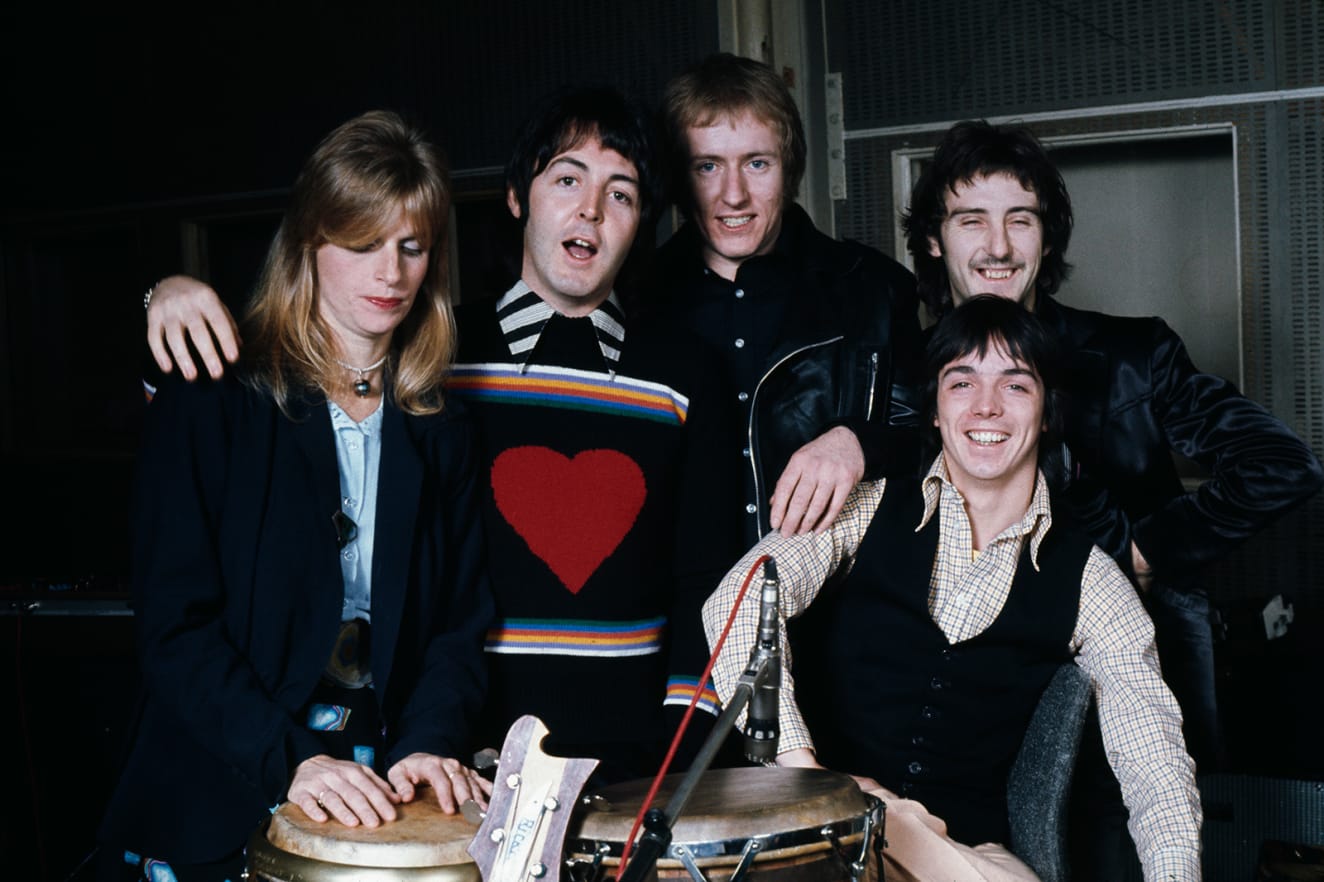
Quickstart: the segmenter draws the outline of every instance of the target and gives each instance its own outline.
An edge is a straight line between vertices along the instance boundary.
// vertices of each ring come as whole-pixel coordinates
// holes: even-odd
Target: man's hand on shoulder
[[[192,381],[199,375],[187,344],[190,339],[212,378],[218,379],[224,374],[223,353],[225,362],[234,363],[238,358],[241,339],[235,321],[214,290],[204,283],[187,276],[178,275],[165,278],[154,287],[147,312],[148,343],[157,364],[166,374],[177,364],[184,379]]]
[[[864,475],[865,465],[863,450],[854,433],[838,425],[803,446],[792,456],[777,483],[770,501],[770,526],[786,537],[825,529],[833,523],[851,491]]]

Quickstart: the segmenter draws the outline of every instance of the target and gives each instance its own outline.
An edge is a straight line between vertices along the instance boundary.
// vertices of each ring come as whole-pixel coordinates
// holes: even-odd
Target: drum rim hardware
[[[681,862],[695,882],[710,882],[704,872],[705,867],[730,871],[728,882],[741,882],[758,855],[791,849],[821,851],[823,846],[830,851],[853,882],[859,882],[867,867],[870,848],[886,844],[883,838],[885,804],[875,796],[864,794],[868,807],[860,814],[819,825],[753,837],[694,842],[674,842],[667,848],[667,857]],[[604,858],[620,859],[625,843],[572,838],[566,842],[566,865],[576,880],[599,880]],[[858,856],[847,855],[847,851],[858,840]],[[734,868],[722,858],[738,858]]]

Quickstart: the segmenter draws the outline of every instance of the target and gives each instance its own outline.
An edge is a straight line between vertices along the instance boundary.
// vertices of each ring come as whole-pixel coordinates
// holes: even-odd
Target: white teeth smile
[[[753,216],[744,216],[735,218],[720,218],[721,222],[728,228],[737,228],[745,225],[752,221]]]
[[[979,271],[982,276],[990,280],[995,281],[1005,280],[1011,277],[1013,273],[1013,269],[981,269]]]
[[[986,431],[973,431],[965,433],[971,440],[979,444],[993,444],[1000,443],[1011,437],[1005,433]]]

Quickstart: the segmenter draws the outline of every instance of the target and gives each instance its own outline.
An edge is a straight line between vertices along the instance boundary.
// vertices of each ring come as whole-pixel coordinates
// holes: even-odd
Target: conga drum
[[[430,790],[423,792],[415,801],[396,806],[397,820],[372,828],[346,826],[334,820],[321,823],[310,820],[300,807],[292,803],[283,804],[251,837],[247,851],[248,879],[275,882],[419,882],[480,882],[480,872],[465,850],[478,828],[459,814],[445,814],[437,805]]]
[[[883,831],[883,805],[877,798],[863,793],[849,776],[822,770],[772,767],[710,770],[702,778],[673,829],[672,843],[657,863],[657,879],[686,882],[740,882],[751,875],[756,882],[862,882],[877,879]],[[606,787],[587,795],[567,837],[566,862],[574,882],[599,882],[609,876],[618,876],[622,848],[652,781],[632,781]],[[664,808],[683,776],[668,775],[653,805]]]

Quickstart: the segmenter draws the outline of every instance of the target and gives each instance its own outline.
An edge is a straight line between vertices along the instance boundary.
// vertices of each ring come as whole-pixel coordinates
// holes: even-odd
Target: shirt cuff
[[[1145,882],[1198,882],[1202,879],[1199,850],[1180,848],[1167,848],[1146,856],[1144,874]]]

